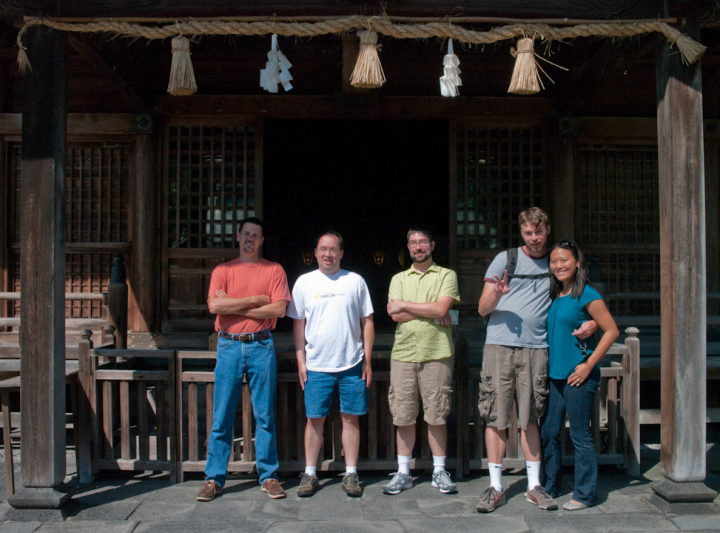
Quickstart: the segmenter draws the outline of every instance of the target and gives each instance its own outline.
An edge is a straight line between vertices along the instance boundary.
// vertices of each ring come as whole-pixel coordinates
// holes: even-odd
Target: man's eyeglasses
[[[409,241],[407,245],[411,248],[415,248],[422,245],[424,246],[430,244],[430,240],[423,240],[419,241]]]

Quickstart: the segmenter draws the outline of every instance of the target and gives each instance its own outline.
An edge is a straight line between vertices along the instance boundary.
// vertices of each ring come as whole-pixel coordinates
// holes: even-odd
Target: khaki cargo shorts
[[[408,426],[416,423],[420,408],[419,397],[421,398],[424,412],[424,420],[430,425],[444,425],[451,409],[453,363],[454,357],[449,357],[444,359],[420,363],[404,362],[391,359],[390,387],[388,393],[389,406],[394,426]]]
[[[495,345],[485,345],[483,358],[478,406],[480,416],[486,420],[488,425],[502,430],[511,426],[511,410],[515,396],[517,400],[518,426],[522,429],[527,429],[529,425],[537,425],[545,410],[548,394],[548,348],[526,348]]]

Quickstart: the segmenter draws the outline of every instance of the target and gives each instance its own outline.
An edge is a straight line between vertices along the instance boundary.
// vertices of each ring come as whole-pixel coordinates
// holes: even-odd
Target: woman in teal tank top
[[[551,247],[550,260],[552,302],[548,316],[549,372],[550,381],[547,410],[541,422],[541,432],[545,473],[545,489],[554,498],[559,496],[562,488],[562,458],[560,438],[564,417],[567,412],[570,425],[570,435],[575,451],[575,483],[572,499],[563,506],[566,511],[579,510],[595,504],[597,485],[597,463],[594,444],[590,430],[590,418],[600,379],[600,370],[598,364],[619,335],[618,329],[601,296],[589,283],[583,254],[575,242],[569,240],[556,243]],[[585,342],[575,336],[582,322],[593,319],[603,333],[598,344],[592,336]]]

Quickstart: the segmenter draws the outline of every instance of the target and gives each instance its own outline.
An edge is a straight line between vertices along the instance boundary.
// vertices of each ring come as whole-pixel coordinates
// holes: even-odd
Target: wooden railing
[[[177,448],[182,451],[177,478],[182,481],[184,472],[199,472],[205,470],[205,456],[212,423],[214,380],[213,365],[217,352],[179,351],[177,355],[177,411],[179,415]],[[364,470],[388,470],[396,467],[395,432],[388,403],[389,370],[378,370],[379,365],[387,366],[391,352],[382,351],[373,353],[374,366],[373,381],[370,387],[370,412],[360,419],[362,438],[358,468]],[[304,467],[304,433],[306,421],[303,391],[299,385],[294,352],[279,352],[277,356],[279,369],[277,377],[277,406],[276,419],[280,471],[301,471]],[[234,437],[228,472],[251,472],[256,464],[252,429],[254,424],[250,394],[247,384],[244,384],[240,402],[242,428],[239,435]],[[325,471],[341,471],[346,467],[342,458],[341,421],[337,405],[335,402],[325,423],[325,440],[319,454],[318,469]],[[419,456],[411,462],[411,468],[432,468],[432,461],[427,432],[427,425],[420,414],[417,424]],[[465,395],[456,394],[455,410],[460,410],[459,403]],[[455,457],[447,462],[448,469],[460,464]],[[205,417],[199,416],[204,403]],[[455,361],[466,361],[460,357]]]
[[[94,474],[101,470],[138,470],[169,471],[172,483],[176,476],[176,443],[175,384],[175,352],[167,350],[129,350],[93,349],[88,330],[83,336],[79,349],[80,417],[79,457],[78,474],[82,483],[91,482]]]
[[[637,336],[639,332],[636,328],[627,328],[625,345],[614,344],[606,357],[605,366],[601,366],[601,383],[597,394],[591,419],[591,425],[599,464],[613,464],[628,470],[629,475],[639,476],[639,461],[640,439],[638,418],[639,400],[639,364],[640,342]],[[471,453],[465,470],[489,468],[485,453],[484,432],[485,426],[479,418],[477,410],[474,410],[471,435],[467,442]],[[517,412],[514,406],[508,436],[508,443],[503,464],[504,468],[525,468],[525,462],[519,443]],[[472,406],[477,406],[479,395],[480,370],[470,370]],[[564,464],[574,464],[574,455],[568,454],[569,433],[567,423],[562,436],[561,444]]]
[[[81,427],[79,470],[81,481],[86,482],[99,470],[145,470],[168,471],[172,481],[183,481],[184,473],[204,471],[213,410],[215,352],[155,350],[92,350],[88,336],[80,350],[80,407]],[[615,344],[602,371],[602,379],[592,421],[599,463],[617,465],[633,475],[639,475],[639,360],[640,344],[636,328],[628,328],[625,345]],[[447,466],[460,478],[474,469],[487,468],[484,446],[484,425],[477,416],[478,370],[469,368],[468,342],[460,335],[456,346],[454,399],[449,425]],[[390,470],[396,467],[395,433],[387,397],[390,351],[381,351],[374,354],[373,382],[370,389],[370,412],[361,419],[361,447],[358,467],[363,470]],[[277,353],[278,375],[276,420],[281,471],[301,471],[304,466],[304,429],[306,423],[303,394],[299,386],[294,352]],[[251,472],[255,466],[253,431],[255,427],[249,390],[244,384],[239,407],[239,421],[228,467],[229,472]],[[341,425],[337,405],[333,406],[325,427],[325,439],[318,464],[320,471],[343,471]],[[426,426],[421,413],[417,422],[417,445],[411,467],[417,469],[433,467]],[[523,468],[524,464],[519,447],[517,420],[513,419],[504,466],[508,468]],[[568,440],[563,440],[564,462],[572,464],[574,457],[566,452]],[[149,408],[149,399],[154,399],[155,408]],[[151,451],[149,443],[153,438],[156,444]]]

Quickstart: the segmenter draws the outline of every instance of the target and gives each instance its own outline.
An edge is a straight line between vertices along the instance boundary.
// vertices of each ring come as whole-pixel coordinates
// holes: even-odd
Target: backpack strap
[[[508,279],[513,278],[517,267],[518,257],[518,248],[512,248],[507,250],[507,255],[506,268],[508,275]]]
[[[518,248],[507,249],[507,260],[506,267],[508,274],[508,279],[523,279],[536,280],[548,278],[552,275],[549,271],[540,274],[526,275],[516,275],[515,272],[517,268],[518,258]]]

